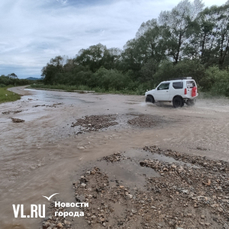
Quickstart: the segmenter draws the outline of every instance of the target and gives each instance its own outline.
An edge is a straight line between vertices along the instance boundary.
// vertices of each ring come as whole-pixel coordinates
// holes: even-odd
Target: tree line
[[[12,86],[16,86],[27,85],[31,84],[31,81],[26,79],[19,79],[15,73],[10,73],[12,74],[5,75],[1,75],[0,78],[0,87]]]
[[[85,86],[91,89],[99,89],[107,91],[114,90],[123,92],[134,91],[139,94],[148,89],[155,87],[160,81],[179,77],[192,76],[197,82],[202,91],[210,91],[214,94],[224,95],[229,96],[229,74],[228,70],[229,58],[229,0],[221,6],[214,6],[205,8],[201,0],[195,0],[191,2],[188,0],[183,0],[170,11],[162,11],[157,19],[153,19],[143,23],[137,31],[135,38],[127,41],[123,49],[113,48],[108,49],[105,45],[99,44],[91,46],[86,49],[81,49],[74,58],[68,58],[64,56],[58,56],[52,59],[42,70],[43,83],[51,85],[64,84],[66,85]]]

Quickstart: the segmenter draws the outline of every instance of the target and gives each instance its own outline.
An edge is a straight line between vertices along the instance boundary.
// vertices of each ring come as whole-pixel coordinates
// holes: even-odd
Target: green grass
[[[21,98],[21,96],[17,94],[7,90],[8,87],[0,87],[0,103],[9,102],[15,101]]]
[[[68,92],[72,92],[77,91],[77,92],[84,91],[94,91],[98,93],[102,93],[117,94],[137,95],[143,95],[145,91],[141,90],[138,89],[134,91],[134,90],[125,89],[117,91],[118,90],[112,89],[106,90],[103,88],[98,87],[94,88],[89,88],[88,86],[82,85],[77,86],[63,85],[50,85],[38,84],[34,84],[29,86],[32,88],[39,89],[49,89],[54,90],[52,89],[63,90]]]

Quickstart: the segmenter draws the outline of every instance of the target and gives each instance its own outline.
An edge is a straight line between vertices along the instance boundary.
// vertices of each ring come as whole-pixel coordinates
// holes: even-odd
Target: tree
[[[134,39],[127,41],[127,42],[124,47],[124,50],[121,55],[121,70],[124,72],[132,71],[133,72],[132,76],[135,77],[141,68],[141,58],[138,48],[137,40],[135,39]]]
[[[200,43],[199,51],[201,60],[206,66],[210,66],[219,65],[220,68],[223,68],[225,66],[225,62],[228,55],[229,43],[229,27],[228,23],[229,19],[229,3],[227,3],[222,6],[216,7],[218,6],[213,6],[202,11],[197,19],[199,24],[199,33],[196,37],[197,42]]]
[[[18,79],[17,75],[14,73],[12,73],[8,75],[9,78],[14,79]]]
[[[184,57],[184,50],[189,44],[190,39],[192,35],[193,23],[201,10],[202,10],[203,6],[202,2],[199,0],[195,0],[194,3],[191,3],[187,0],[183,0],[175,7],[170,11],[164,11],[160,13],[159,18],[159,24],[164,26],[164,30],[168,31],[164,33],[167,34],[167,55],[171,57],[175,64]]]
[[[81,49],[75,59],[74,62],[77,64],[85,66],[88,66],[91,71],[94,72],[99,69],[102,65],[104,54],[105,53],[107,49],[106,46],[103,45],[99,43],[99,44],[91,46],[87,49]]]
[[[42,76],[45,84],[54,84],[58,83],[58,76],[60,76],[59,72],[60,73],[63,73],[64,67],[64,63],[66,62],[65,58],[60,56],[56,56],[56,57],[51,59],[49,63],[44,67],[42,69]]]

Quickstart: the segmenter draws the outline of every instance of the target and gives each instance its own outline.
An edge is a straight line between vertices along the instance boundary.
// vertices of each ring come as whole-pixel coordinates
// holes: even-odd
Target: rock
[[[181,191],[185,194],[188,194],[189,192],[189,190],[183,190]]]
[[[81,184],[82,187],[86,187],[86,184],[85,183],[81,183]]]
[[[26,121],[18,118],[11,118],[14,123],[21,123]]]
[[[61,222],[60,221],[57,225],[58,228],[63,228],[63,226]]]
[[[44,228],[45,227],[49,227],[50,226],[50,222],[48,221],[44,222],[43,223]]]
[[[135,214],[137,213],[137,211],[133,209],[132,208],[132,213]]]
[[[71,222],[70,222],[66,220],[64,220],[64,224],[67,225],[71,225]]]
[[[223,212],[223,210],[220,206],[217,210],[220,212]]]

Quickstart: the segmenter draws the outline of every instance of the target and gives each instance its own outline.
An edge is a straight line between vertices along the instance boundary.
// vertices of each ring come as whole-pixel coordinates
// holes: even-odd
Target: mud
[[[26,90],[19,88],[10,89],[24,95],[19,101],[0,104],[0,170],[0,192],[1,196],[0,207],[1,214],[0,219],[1,228],[6,229],[15,228],[19,229],[38,228],[43,227],[43,219],[37,218],[31,219],[15,218],[12,209],[12,204],[24,204],[26,214],[30,212],[30,204],[46,204],[46,217],[51,215],[52,209],[48,208],[50,202],[42,196],[48,196],[58,192],[57,199],[63,202],[76,202],[76,191],[88,192],[83,186],[76,190],[72,184],[80,182],[81,175],[88,176],[86,185],[94,184],[103,191],[101,182],[97,185],[92,175],[86,172],[100,169],[94,174],[105,184],[110,183],[104,190],[105,196],[110,204],[107,189],[113,193],[117,192],[117,202],[112,203],[109,211],[113,209],[114,213],[108,213],[101,207],[104,212],[105,226],[97,221],[98,217],[90,224],[91,218],[86,214],[92,208],[85,209],[85,217],[65,219],[71,223],[71,228],[91,228],[102,227],[106,228],[110,225],[129,228],[185,228],[193,222],[197,228],[228,228],[228,223],[225,215],[229,209],[226,200],[228,185],[228,173],[227,168],[229,143],[228,139],[229,133],[229,107],[228,100],[222,99],[199,99],[194,106],[174,109],[170,103],[160,104],[144,104],[144,96],[105,95],[83,93],[85,94],[52,91]],[[117,124],[93,131],[81,131],[83,134],[77,134],[84,124],[79,126],[71,127],[78,119],[93,116],[105,117],[115,115],[115,119],[107,122],[117,122]],[[97,200],[93,197],[90,204],[102,202],[101,191],[97,193]],[[151,194],[155,197],[153,202],[147,202],[139,204],[135,202],[134,195],[138,201],[147,201],[151,199]],[[12,122],[11,118],[22,119],[26,122],[16,124]],[[183,176],[178,174],[180,166],[184,168]],[[170,188],[174,186],[183,188],[184,192]],[[207,197],[210,202],[205,203],[201,196]],[[195,194],[191,200],[187,197],[191,192]],[[90,129],[89,122],[85,122],[85,129]],[[143,218],[149,215],[153,216],[154,222],[150,219]],[[18,113],[11,112],[7,114],[1,113],[8,111],[22,111]],[[148,213],[144,213],[141,207],[145,207]],[[171,168],[171,164],[176,165],[177,169]],[[93,208],[96,213],[101,214],[98,210]],[[127,190],[120,190],[121,185]],[[61,219],[62,227],[66,225]],[[155,161],[160,161],[157,167]],[[190,179],[194,184],[188,183]],[[112,156],[115,152],[119,155]],[[161,188],[161,194],[157,192]],[[181,216],[176,215],[177,211]],[[187,203],[188,207],[183,206]],[[154,145],[158,147],[149,147]]]

